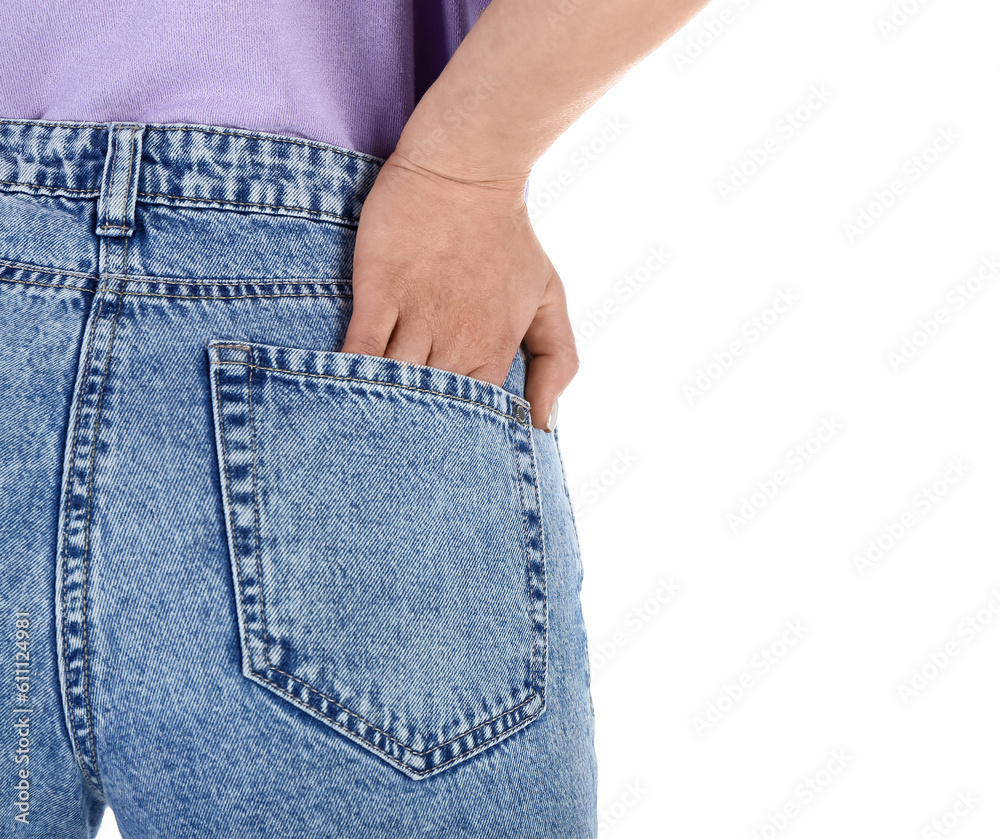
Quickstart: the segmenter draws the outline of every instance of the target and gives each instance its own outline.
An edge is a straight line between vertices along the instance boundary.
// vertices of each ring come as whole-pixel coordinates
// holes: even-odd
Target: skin
[[[578,360],[562,283],[530,226],[524,190],[532,166],[557,137],[636,63],[672,35],[706,4],[707,0],[492,0],[441,74],[419,102],[363,206],[356,241],[354,263],[354,309],[342,350],[426,365],[502,385],[521,342],[532,357],[524,390],[535,426],[550,432],[557,398],[578,371]]]

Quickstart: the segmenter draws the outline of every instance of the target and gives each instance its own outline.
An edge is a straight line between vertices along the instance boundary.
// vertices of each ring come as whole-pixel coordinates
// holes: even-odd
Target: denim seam
[[[225,421],[222,413],[221,400],[222,387],[220,377],[221,368],[215,370],[216,391],[219,396],[216,400],[215,408],[218,424],[222,449],[222,459],[225,475],[225,484],[224,489],[229,510],[230,527],[234,534],[236,529],[235,512],[235,506],[232,499],[228,452],[225,440]],[[246,612],[245,598],[243,588],[243,573],[240,552],[234,543],[233,552],[235,556],[238,574],[237,587],[237,595],[239,599],[241,613],[245,618]],[[252,654],[247,623],[244,619],[243,624],[243,635],[249,668],[253,673]]]
[[[61,288],[90,293],[94,293],[94,290],[86,288],[64,284],[40,283],[31,281],[0,277],[0,282],[5,282],[53,288]]]
[[[517,443],[516,439],[517,429],[513,428],[511,435],[511,441],[510,454],[513,478],[518,488],[522,519],[525,537],[524,550],[525,569],[529,600],[527,615],[532,637],[532,651],[530,677],[531,681],[532,695],[534,695],[536,682],[537,634],[534,630],[533,612],[535,603],[535,599],[531,579],[530,535],[527,518],[526,506],[519,467],[517,463],[516,450]]]
[[[232,279],[214,279],[208,278],[196,281],[152,275],[144,275],[128,274],[129,282],[133,284],[144,281],[154,284],[185,285],[196,286],[227,285],[237,286],[242,285],[351,285],[351,278],[260,278]],[[110,278],[120,278],[120,275],[109,273],[103,276]]]
[[[407,753],[416,757],[422,757],[464,738],[484,727],[490,725],[530,704],[539,695],[533,680],[531,692],[523,701],[445,742],[436,744],[423,751],[417,751],[308,683],[272,664],[265,651],[266,666],[263,671],[254,668],[252,654],[248,655],[249,668],[255,676],[310,711],[330,721],[336,728],[376,749],[385,758],[414,775],[424,775],[438,771],[453,762],[471,756],[497,740],[523,727],[540,714],[544,707],[500,731],[488,739],[447,760],[422,770],[414,767],[381,748],[364,736],[290,691],[272,677],[272,673],[279,673],[302,685],[310,695],[321,697],[397,745]],[[222,406],[221,364],[248,367],[248,382],[252,381],[252,369],[273,370],[277,372],[291,372],[249,363],[217,360],[215,374],[217,396],[215,410],[220,426],[220,439],[222,443],[223,470],[226,478],[226,498],[230,505],[231,527],[235,527],[231,478],[228,461],[228,450],[225,443],[225,422]],[[249,416],[254,459],[252,471],[255,512],[256,542],[258,565],[259,600],[262,612],[261,623],[264,627],[264,590],[259,537],[259,506],[257,480],[257,442],[252,412]],[[237,544],[233,546],[237,549],[237,565],[241,578],[238,582],[240,607],[246,617],[247,607],[243,592],[242,565]],[[530,541],[523,491],[518,480],[526,549]],[[237,349],[252,355],[252,347],[244,344],[218,344],[216,349]],[[534,674],[538,647],[537,633],[533,632],[532,670]],[[244,642],[249,653],[251,649],[248,634],[249,621],[244,620]],[[342,378],[369,383],[371,381],[343,377],[321,376],[325,378]],[[248,392],[246,404],[251,412],[252,394]],[[447,398],[455,398],[435,391],[424,391]],[[514,468],[515,481],[519,478],[519,469]],[[265,627],[264,641],[266,650],[267,636]],[[535,603],[534,592],[528,594]],[[510,415],[495,411],[510,419]],[[508,438],[509,444],[513,447],[513,440]],[[407,386],[389,385],[395,387]]]
[[[29,183],[31,182],[13,182],[0,180],[0,185],[15,186],[21,186],[49,190],[66,192],[85,193],[95,196],[99,194],[99,189],[93,188],[84,189]]]
[[[128,231],[133,226],[127,223],[127,215],[129,195],[131,188],[131,181],[135,152],[135,128],[130,128],[130,151],[127,175],[124,184],[124,195],[122,209],[123,224],[110,224],[108,220],[110,209],[110,201],[111,189],[115,180],[115,174],[114,166],[118,148],[117,137],[117,132],[111,137],[114,145],[110,167],[109,181],[107,185],[109,198],[105,208],[105,222],[96,230],[117,230]]]
[[[111,187],[114,181],[115,164],[118,148],[118,132],[111,132],[110,139],[112,146],[112,153],[108,168],[108,183],[105,185],[102,181],[102,190],[106,188],[109,198],[111,193]],[[105,210],[104,227],[107,228],[109,224],[109,210],[110,200],[106,200],[105,205]]]
[[[351,299],[351,295],[331,293],[287,293],[215,296],[211,295],[178,295],[138,292],[123,292],[121,296],[146,296],[196,301],[201,300],[227,300],[284,298],[305,297]],[[0,277],[0,282],[5,282],[55,288],[62,288],[90,293],[94,293],[94,290],[65,284],[59,284],[41,283],[4,277]],[[109,275],[110,279],[121,275]]]
[[[331,293],[288,293],[237,295],[225,296],[199,295],[195,294],[189,295],[178,295],[162,293],[144,292],[127,292],[122,296],[145,296],[163,298],[169,298],[195,301],[200,300],[231,300],[265,298],[300,297],[327,297],[347,299],[351,299],[351,295]]]
[[[249,138],[259,138],[282,143],[301,145],[326,151],[339,153],[362,160],[379,163],[385,162],[380,158],[327,144],[325,145],[298,139],[250,131],[243,132],[229,131],[222,131],[203,126],[179,126],[150,124],[145,123],[147,131],[183,131]],[[5,118],[0,118],[0,124],[21,125],[35,125],[39,122],[75,129],[96,129],[107,131],[109,125],[105,122],[95,122],[48,120],[24,120]]]
[[[4,260],[0,260],[0,266],[8,267],[21,270],[28,270],[35,273],[43,273],[58,276],[75,276],[87,279],[98,279],[99,274],[91,274],[70,270],[60,270],[49,267],[41,266],[37,266],[32,264],[11,262]]]
[[[130,128],[130,155],[125,185],[122,209],[122,216],[123,222],[120,228],[125,229],[131,226],[127,224],[128,214],[129,194],[131,190],[131,182],[135,151],[135,140],[136,128]],[[127,273],[127,267],[123,266],[123,273]]]
[[[425,393],[470,404],[516,421],[515,417],[508,413],[481,402],[463,397],[434,390],[412,386],[346,376],[336,376],[328,374],[312,373],[257,365],[256,369],[277,373],[282,373],[294,376],[303,376],[372,385],[411,391]],[[220,360],[218,364],[239,365],[244,365],[248,362]],[[509,398],[516,404],[524,404],[520,399],[512,394],[508,394]]]
[[[267,633],[264,615],[265,605],[265,593],[260,562],[260,547],[258,530],[257,553],[261,608],[261,617],[264,633],[265,661],[270,668],[287,676],[327,700],[397,744],[413,755],[421,757],[461,739],[530,703],[538,693],[535,687],[535,667],[538,644],[536,634],[532,628],[532,674],[531,692],[522,702],[503,711],[492,718],[442,743],[437,744],[423,751],[418,751],[399,740],[305,681],[270,663],[267,651]],[[515,441],[509,439],[513,478],[518,486],[524,532],[524,553],[526,570],[530,573],[530,558],[528,549],[530,538],[524,499],[514,453]],[[254,453],[254,475],[256,472],[256,439],[253,431],[252,394],[248,399],[250,406],[250,422]],[[254,477],[254,493],[255,515],[258,508],[256,482]],[[255,671],[263,678],[280,688],[282,687],[260,671]],[[493,737],[479,745],[484,746],[506,732],[499,732]],[[529,597],[533,607],[535,599],[529,586]],[[529,627],[533,624],[529,610]],[[333,717],[326,717],[339,725]],[[246,347],[248,351],[252,354],[252,348]]]
[[[88,728],[95,773],[102,793],[103,787],[98,764],[90,696],[89,661],[89,642],[87,628],[87,601],[89,550],[92,515],[93,488],[95,481],[96,457],[100,424],[103,410],[103,399],[112,359],[115,333],[123,302],[122,294],[127,280],[124,280],[118,292],[118,305],[112,322],[108,341],[107,358],[101,384],[93,427],[90,464],[88,484],[83,563],[84,582],[81,606],[84,660],[83,677],[87,708]],[[123,244],[123,266],[127,263],[128,239]]]
[[[205,133],[239,137],[247,139],[251,137],[282,143],[301,145],[325,151],[343,154],[361,160],[377,163],[383,163],[381,158],[329,145],[324,145],[297,139],[267,135],[257,132],[244,133],[228,131],[221,131],[199,126],[165,126],[147,125],[147,131],[182,131],[200,133]]]
[[[112,324],[107,360],[92,432],[90,472],[88,480],[84,554],[82,563],[83,577],[83,587],[81,599],[81,622],[83,633],[83,649],[84,655],[83,678],[88,720],[88,732],[97,783],[95,789],[104,794],[103,787],[97,762],[89,690],[89,659],[86,616],[87,599],[89,538],[94,470],[97,442],[96,438],[113,342],[114,329],[121,309],[122,299],[119,295],[119,305]],[[97,323],[103,311],[105,297],[102,296],[92,323],[84,367],[84,378],[81,387],[74,420],[75,425],[70,459],[71,469],[67,486],[65,513],[67,524],[63,546],[63,636],[66,636],[68,611],[65,606],[65,595],[67,578],[70,510],[73,493],[76,455],[78,449],[80,429],[80,416],[86,388],[86,381],[90,375],[90,365]],[[70,711],[71,733],[74,742],[80,747],[73,707],[69,669],[64,641],[64,666],[67,672],[66,689],[66,704]],[[86,767],[81,764],[82,773],[87,782],[93,786]],[[102,245],[107,257],[108,245],[105,241]]]
[[[69,672],[67,635],[68,611],[66,604],[67,575],[69,551],[69,521],[71,502],[73,494],[76,458],[80,431],[80,418],[90,364],[96,327],[102,313],[105,297],[102,293],[98,302],[98,309],[91,324],[83,370],[85,371],[74,413],[74,428],[69,460],[70,466],[66,489],[66,496],[63,514],[67,526],[63,534],[62,593],[62,611],[63,663],[66,674],[65,694],[64,698],[69,715],[69,733],[76,747],[80,749],[71,693],[71,683]],[[86,767],[79,761],[83,777],[91,783]]]
[[[325,216],[335,219],[356,224],[360,220],[356,217],[346,216],[335,213],[296,206],[280,205],[252,202],[244,202],[214,198],[194,196],[180,196],[162,193],[137,192],[137,196],[148,198],[166,198],[183,201],[228,205],[246,207],[255,207],[278,210],[301,212]]]
[[[0,259],[0,266],[57,276],[72,276],[88,279],[127,279],[130,284],[142,283],[151,284],[202,286],[206,287],[230,285],[234,286],[303,285],[351,285],[351,278],[324,278],[290,277],[281,278],[263,277],[236,279],[207,278],[195,281],[163,276],[119,273],[109,271],[102,274],[77,271],[69,269],[61,269],[29,263],[23,263]],[[128,292],[130,296],[140,292]]]
[[[352,711],[311,685],[271,664],[270,668],[287,676],[301,684],[311,692],[328,700],[351,716],[356,718],[398,745],[414,756],[421,757],[466,737],[470,734],[523,707],[528,704],[538,695],[534,690],[527,698],[517,705],[507,709],[488,720],[442,743],[433,746],[423,751],[417,751],[376,726],[363,717]],[[300,698],[269,678],[267,674],[259,671],[253,671],[259,676],[277,687],[283,692],[296,699]],[[327,715],[310,705],[311,709],[322,715],[353,735],[358,735],[344,726],[334,718]],[[506,733],[506,730],[499,733],[477,745],[476,750],[486,745]],[[439,768],[445,764],[436,764],[432,769]],[[524,719],[533,719],[538,713]],[[401,764],[414,771],[418,771],[407,765]],[[461,756],[465,756],[469,752],[464,752]],[[380,753],[386,754],[381,748]]]
[[[357,225],[359,218],[354,216],[346,216],[331,212],[295,206],[233,201],[229,200],[195,196],[178,196],[162,193],[152,193],[138,191],[137,196],[148,198],[165,198],[196,203],[221,204],[242,207],[256,207],[266,209],[299,213],[305,213],[327,217],[333,220],[347,223],[352,227]],[[0,184],[12,187],[25,187],[50,191],[57,194],[63,192],[79,193],[81,197],[98,197],[101,190],[94,188],[82,189],[22,182],[12,182],[0,180]],[[113,225],[106,222],[97,228],[98,230],[119,229],[127,229],[128,225]]]
[[[542,518],[542,505],[541,492],[538,480],[539,472],[536,459],[532,427],[529,425],[525,431],[528,440],[532,474],[534,478],[533,485],[537,513],[539,521],[537,530],[539,543],[538,548],[542,570],[540,575],[541,589],[541,601],[544,612],[543,630],[541,635],[542,643],[542,656],[546,657],[543,663],[543,679],[547,679],[548,614],[547,581],[545,562],[544,529]]]
[[[252,392],[253,388],[252,375],[255,368],[252,348],[247,347],[249,357],[247,390],[251,436],[251,444],[253,456],[252,465],[252,488],[254,503],[254,517],[255,543],[258,579],[260,608],[264,647],[264,663],[269,667],[273,666],[270,661],[268,634],[266,623],[266,613],[265,590],[262,566],[260,536],[260,511],[257,474],[258,450],[255,428]]]
[[[31,125],[33,126],[40,122],[76,129],[85,127],[89,129],[98,128],[107,131],[107,123],[87,122],[80,122],[64,120],[48,120],[0,118],[0,124]]]

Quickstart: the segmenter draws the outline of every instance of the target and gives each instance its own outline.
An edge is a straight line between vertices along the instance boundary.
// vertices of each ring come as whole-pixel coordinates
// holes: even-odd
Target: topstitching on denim
[[[139,179],[134,186],[136,198],[148,203],[173,204],[305,217],[355,228],[360,214],[360,206],[384,160],[374,156],[318,142],[243,129],[224,130],[200,125],[124,123],[99,124],[0,119],[0,163],[5,146],[18,150],[20,144],[33,142],[39,126],[48,126],[71,157],[55,161],[42,156],[22,163],[13,170],[23,177],[0,177],[0,190],[39,190],[46,194],[74,197],[100,197],[106,173],[98,164],[117,166],[120,141],[116,132],[130,131],[128,155],[138,157],[138,149],[145,146]],[[223,177],[207,175],[183,178],[189,155],[239,155],[250,161],[261,149],[280,165],[268,169],[268,163],[250,165]],[[242,190],[259,188],[279,196],[279,200],[255,200]],[[99,232],[123,231],[124,225],[104,218]],[[329,181],[327,189],[314,189],[317,172],[324,172]],[[94,152],[103,142],[112,144],[108,154],[100,162]],[[213,137],[225,137],[230,147],[220,147]],[[0,166],[0,172],[6,173],[9,167]],[[291,155],[293,149],[307,150]]]
[[[4,340],[6,465],[18,498],[49,503],[1,504],[0,526],[14,546],[3,595],[49,621],[32,654],[35,697],[57,713],[39,715],[32,756],[32,837],[93,833],[104,807],[113,802],[124,835],[438,836],[450,839],[597,836],[592,717],[587,711],[586,653],[575,578],[570,514],[551,436],[530,429],[520,352],[500,388],[335,351],[350,321],[352,232],[311,213],[280,219],[274,205],[355,217],[373,169],[362,159],[305,141],[203,127],[0,120],[0,305]],[[215,207],[139,196],[137,191],[247,202]],[[99,203],[104,165],[117,174],[112,202]],[[130,219],[127,180],[140,207]]]
[[[424,777],[469,757],[538,717],[544,710],[547,615],[537,466],[531,449],[530,424],[518,418],[512,406],[524,403],[517,396],[491,385],[430,368],[340,354],[221,342],[212,342],[214,410],[220,441],[219,449],[237,579],[236,586],[241,612],[246,665],[255,678],[370,748],[411,776]],[[519,501],[522,534],[521,541],[528,599],[528,624],[531,628],[530,678],[526,698],[442,742],[421,748],[408,744],[322,690],[273,663],[269,647],[261,552],[257,430],[253,407],[254,370],[267,374],[352,384],[407,396],[407,401],[426,394],[493,414],[506,439]],[[319,372],[335,362],[340,366],[355,364],[369,376],[376,361],[383,366],[376,369],[393,381]],[[474,388],[507,401],[507,411],[448,391],[451,386]],[[240,444],[233,450],[225,431],[231,421],[250,429],[250,452]],[[248,601],[244,588],[243,560],[256,561],[253,602]],[[325,701],[365,726],[360,731],[334,716],[310,697]],[[239,506],[253,515],[249,537],[236,535],[241,528],[234,517]],[[251,623],[255,623],[264,659],[255,667],[250,637]],[[449,384],[437,390],[405,383],[406,379],[417,380],[426,375],[440,384],[446,378]],[[296,695],[273,677],[278,673],[305,688],[305,695]],[[246,367],[246,378],[222,381],[223,368]],[[478,743],[470,735],[504,719],[504,724]],[[315,368],[306,370],[272,366],[281,357]],[[396,746],[400,754],[394,754],[371,735],[374,731]],[[441,754],[441,750],[463,739],[466,745],[456,754]],[[239,480],[231,470],[231,456],[239,451]],[[244,361],[224,357],[224,349],[245,355]],[[533,494],[530,515],[524,492],[529,487]],[[526,715],[517,712],[534,705]],[[236,502],[235,492],[247,500]]]
[[[304,375],[413,391],[456,400],[485,409],[509,418],[510,416],[489,405],[438,391],[345,376],[339,377],[320,374],[304,373],[254,365],[253,347],[236,345],[223,345],[232,348],[244,349],[249,353],[250,363],[245,365],[248,369],[248,410],[254,454],[252,465],[252,480],[254,504],[255,534],[255,546],[258,580],[263,581],[260,540],[260,524],[259,495],[257,487],[257,471],[258,463],[253,401],[253,369],[270,372],[283,373],[295,376]],[[463,738],[485,726],[530,703],[538,693],[534,690],[519,704],[447,741],[436,744],[422,751],[416,750],[310,684],[277,666],[271,661],[266,620],[266,597],[261,581],[261,618],[264,642],[264,658],[268,667],[290,678],[326,699],[416,756],[423,756]],[[528,547],[530,535],[521,481],[515,479],[521,503],[521,515],[525,539],[524,553],[527,573],[530,560]],[[536,658],[538,639],[536,633],[533,637],[533,647],[531,671],[533,685],[535,681],[537,663]],[[516,473],[516,463],[513,453],[515,442],[511,439],[511,464]],[[494,737],[482,742],[484,746],[504,733],[499,732]],[[225,361],[219,364],[239,365],[241,362]],[[533,595],[529,583],[529,597]],[[260,673],[262,677],[267,678],[266,674]],[[532,619],[529,611],[529,624]]]
[[[127,278],[123,278],[118,286],[102,288],[98,308],[91,316],[86,357],[78,385],[79,395],[75,411],[73,440],[69,453],[65,504],[62,517],[63,535],[61,558],[62,572],[62,667],[65,674],[65,714],[82,774],[93,787],[103,795],[103,785],[98,763],[91,696],[90,637],[88,625],[91,539],[96,466],[107,383],[114,354],[115,338],[122,309]],[[74,500],[77,475],[81,465],[78,461],[83,407],[92,374],[90,362],[97,338],[97,325],[102,322],[105,300],[112,295],[118,297],[106,340],[100,341],[104,359],[92,422],[89,418],[89,450],[83,472],[86,477],[85,503],[82,508]],[[118,149],[117,135],[130,127],[124,126],[113,131],[114,141],[105,165],[106,174],[99,203],[103,202],[108,213],[109,198],[118,188],[123,191],[122,222],[129,222],[134,204],[133,161],[130,157],[123,186],[118,184],[119,170],[114,166]],[[83,657],[78,681],[70,664],[70,639],[78,633],[71,631],[69,620],[68,577],[71,561],[82,573],[82,589],[74,618],[79,624],[79,642]],[[100,264],[106,271],[114,253],[107,236],[102,236],[100,242]],[[79,531],[82,518],[83,535],[80,556],[70,556],[70,533]],[[74,705],[74,693],[82,690],[86,719],[81,731]],[[121,271],[127,276],[127,256],[129,239],[125,238],[121,245]],[[84,760],[84,748],[80,741],[85,736],[89,741],[90,760]],[[133,138],[136,130],[129,129]]]
[[[98,281],[103,279],[127,281],[130,288],[161,288],[180,287],[169,291],[145,291],[119,290],[124,297],[155,297],[198,300],[203,299],[231,300],[261,297],[332,297],[349,299],[353,297],[352,283],[347,278],[281,278],[277,277],[234,279],[207,278],[197,280],[129,274],[113,271],[91,274],[73,270],[4,260],[0,260],[0,270],[7,268],[13,272]],[[15,276],[5,276],[0,272],[0,282],[75,290],[94,293],[95,289],[67,283],[47,283]],[[238,294],[239,289],[244,289],[250,293]]]

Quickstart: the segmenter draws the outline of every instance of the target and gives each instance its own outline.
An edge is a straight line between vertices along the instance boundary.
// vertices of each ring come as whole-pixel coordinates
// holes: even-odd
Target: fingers
[[[386,358],[390,358],[400,361],[423,365],[427,364],[431,349],[432,339],[432,331],[427,323],[402,320],[397,322],[390,338],[384,354]]]
[[[518,343],[513,335],[491,336],[484,334],[482,322],[477,330],[471,330],[469,324],[462,323],[443,331],[449,337],[439,344],[435,340],[435,330],[426,319],[402,317],[396,305],[387,298],[372,294],[360,294],[356,293],[354,307],[341,351],[388,358],[442,369],[502,386],[506,380]],[[530,404],[533,425],[550,432],[555,426],[558,398],[576,374],[579,364],[562,283],[553,271],[539,306],[523,337],[524,346],[532,356],[525,385],[525,398]]]
[[[497,352],[493,354],[491,360],[472,369],[465,375],[503,387],[517,351],[516,346],[507,353]]]
[[[371,295],[360,293],[356,284],[353,310],[341,351],[348,353],[356,353],[380,357],[385,353],[396,323],[397,313],[395,307]]]
[[[525,394],[541,427],[545,427],[555,400],[576,371],[576,353],[565,307],[562,286],[525,217],[522,195],[513,209],[506,199],[499,213],[492,191],[473,184],[427,181],[426,175],[404,167],[384,165],[366,201],[359,221],[354,250],[354,307],[340,350],[440,369],[503,387],[521,341],[536,357],[529,370]]]
[[[459,316],[450,318],[446,326],[436,331],[427,362],[428,366],[446,370],[500,386],[505,382],[522,336],[523,328],[511,325],[512,313],[502,302],[494,305],[482,305],[475,308],[465,306]]]
[[[524,337],[524,345],[533,357],[529,365],[525,389],[525,397],[531,405],[532,424],[548,433],[554,429],[557,399],[576,374],[579,366],[574,337],[567,310],[564,289],[558,277],[554,275],[546,289],[545,297]]]

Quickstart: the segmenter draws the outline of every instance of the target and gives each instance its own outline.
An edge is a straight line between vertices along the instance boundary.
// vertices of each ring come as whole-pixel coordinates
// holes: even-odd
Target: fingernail
[[[559,404],[557,398],[554,403],[548,418],[545,429],[546,433],[550,433],[554,430],[558,417],[558,410]]]

